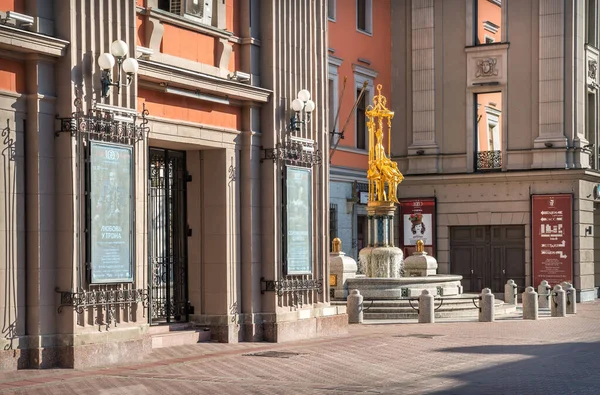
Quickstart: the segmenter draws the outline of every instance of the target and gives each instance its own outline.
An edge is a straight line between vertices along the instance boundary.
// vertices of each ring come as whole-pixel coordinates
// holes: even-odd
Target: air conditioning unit
[[[212,25],[212,16],[213,0],[186,0],[186,6],[185,13],[196,18],[200,20],[201,23],[208,25]]]

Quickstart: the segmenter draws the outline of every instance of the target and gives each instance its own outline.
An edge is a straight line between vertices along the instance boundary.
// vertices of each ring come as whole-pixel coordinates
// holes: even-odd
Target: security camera
[[[239,71],[236,71],[231,74],[228,75],[229,79],[238,81],[239,82],[246,82],[250,81],[250,74]]]
[[[17,24],[17,25],[25,27],[27,26],[31,26],[34,22],[34,18],[28,15],[22,14],[12,11],[7,11],[6,14],[6,19],[10,19],[14,20]]]

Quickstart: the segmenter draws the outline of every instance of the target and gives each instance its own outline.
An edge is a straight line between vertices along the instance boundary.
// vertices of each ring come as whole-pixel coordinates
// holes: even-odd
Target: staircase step
[[[158,325],[154,325],[150,326],[149,331],[151,335],[157,334],[166,333],[177,331],[189,330],[193,328],[192,323],[185,322],[183,323],[175,323]]]
[[[210,330],[178,330],[164,333],[157,333],[152,335],[152,349],[167,347],[170,347],[210,341]]]

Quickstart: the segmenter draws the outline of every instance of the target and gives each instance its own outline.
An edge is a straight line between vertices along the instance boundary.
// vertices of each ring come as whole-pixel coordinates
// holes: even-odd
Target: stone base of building
[[[598,288],[593,288],[589,289],[585,289],[579,290],[577,292],[577,302],[583,302],[592,301],[599,297],[598,292]]]
[[[115,328],[107,332],[44,336],[25,336],[13,339],[5,345],[4,349],[0,351],[0,370],[67,368],[79,369],[118,363],[128,363],[142,361],[152,350],[152,343],[146,325],[142,327],[128,328],[121,330]]]
[[[242,314],[238,316],[230,315],[190,315],[190,321],[197,327],[205,327],[211,330],[211,340],[226,343],[236,343],[241,341],[256,342],[260,341],[281,342],[347,333],[348,319],[346,313],[345,306],[330,306],[313,309],[299,310],[291,312],[272,314]]]

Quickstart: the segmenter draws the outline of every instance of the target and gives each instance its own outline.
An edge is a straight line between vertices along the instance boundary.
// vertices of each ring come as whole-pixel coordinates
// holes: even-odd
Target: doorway
[[[149,174],[148,229],[150,304],[149,302],[151,324],[179,322],[187,322],[189,312],[188,306],[187,271],[187,217],[185,152],[154,148],[150,148],[149,157]]]
[[[462,284],[464,292],[480,293],[483,288],[490,288],[493,293],[504,293],[504,286],[507,280],[512,279],[520,287],[518,292],[522,292],[525,285],[525,227],[521,225],[508,225],[504,226],[460,226],[450,227],[450,273],[463,276]]]

